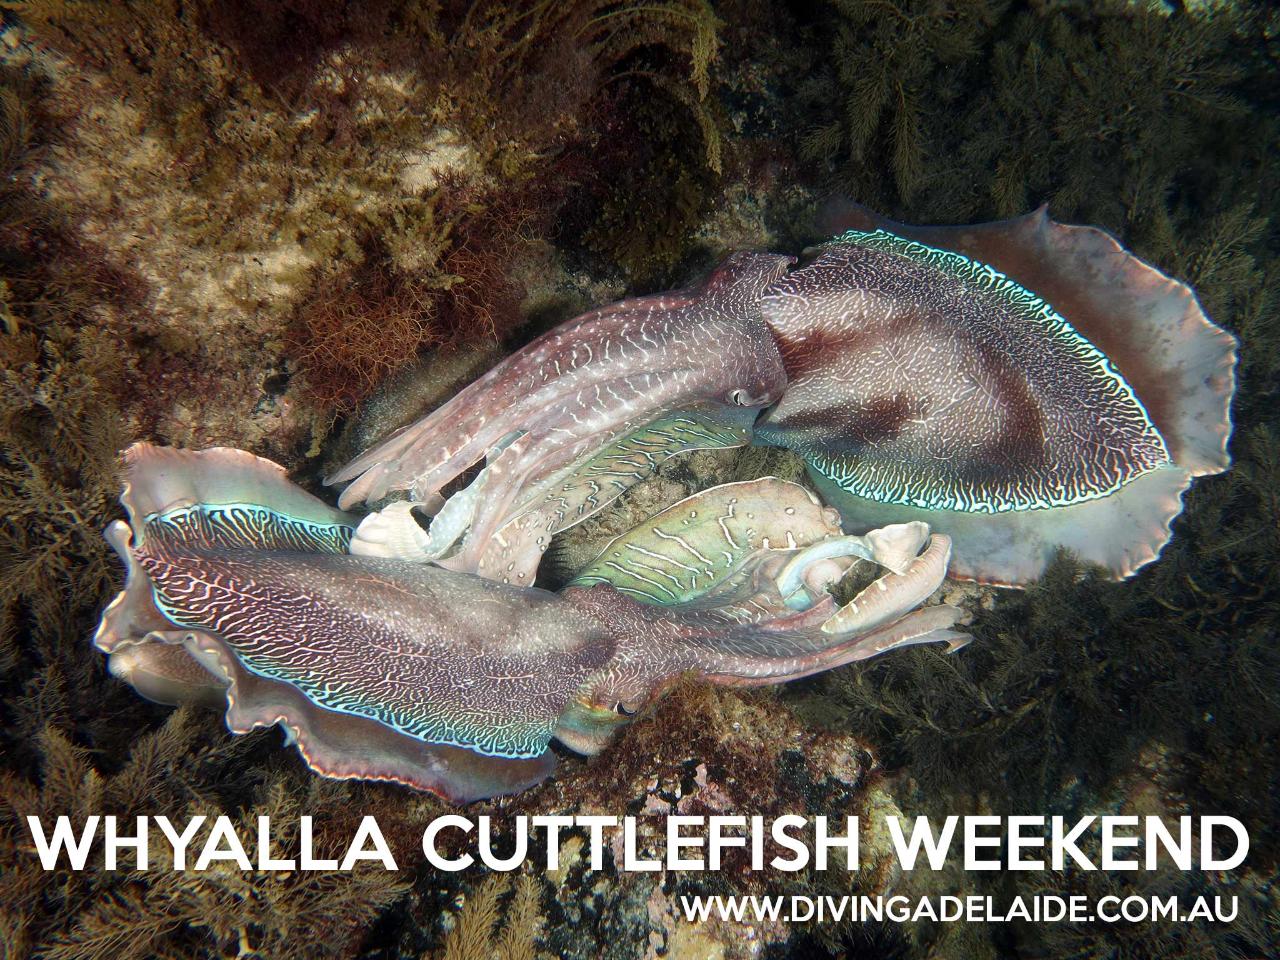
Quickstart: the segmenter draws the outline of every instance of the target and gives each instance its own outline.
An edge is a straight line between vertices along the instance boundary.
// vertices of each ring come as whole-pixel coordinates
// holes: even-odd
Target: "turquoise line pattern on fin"
[[[1163,453],[1163,461],[1170,459],[1164,442],[1157,432],[1140,400],[1109,358],[1082,335],[1049,303],[993,267],[973,260],[963,255],[904,238],[882,229],[869,232],[849,231],[831,243],[853,243],[903,256],[922,264],[939,267],[955,278],[1002,301],[1015,311],[1035,317],[1045,332],[1059,342],[1075,357],[1083,361],[1109,383],[1108,394],[1120,402],[1138,407],[1144,417],[1149,441]]]
[[[449,612],[443,591],[456,576],[436,568],[414,568],[401,562],[358,557],[272,552],[185,550],[174,552],[161,548],[138,553],[138,561],[151,579],[157,608],[176,625],[209,634],[229,647],[239,664],[257,676],[289,685],[324,709],[375,720],[398,732],[427,742],[463,747],[493,758],[533,758],[545,752],[558,718],[574,691],[609,652],[584,645],[554,650],[501,653],[469,647],[457,621],[468,617],[484,630],[483,613]],[[479,596],[457,596],[457,604],[473,607],[494,601],[525,617],[538,612],[512,605],[511,587],[475,580]],[[561,607],[549,594],[552,615]]]
[[[1071,325],[1051,304],[992,267],[959,254],[900,237],[881,228],[871,232],[848,231],[831,244],[855,244],[905,257],[915,262],[938,269],[1005,304],[1011,311],[1034,318],[1038,326],[1069,355],[1085,364],[1105,385],[1103,392],[1106,401],[1141,417],[1140,433],[1151,450],[1147,459],[1134,462],[1128,470],[1116,468],[1106,482],[1091,486],[1032,487],[1000,501],[986,500],[963,488],[933,489],[923,494],[913,494],[906,483],[893,481],[837,456],[808,458],[813,468],[851,494],[885,502],[899,502],[922,508],[994,513],[1015,510],[1050,509],[1108,496],[1126,483],[1168,461],[1169,457],[1165,444],[1138,398],[1110,360]]]
[[[294,550],[307,553],[346,554],[355,528],[345,524],[321,523],[290,516],[259,504],[243,503],[221,504],[195,504],[147,516],[144,521],[144,536],[155,535],[168,542],[216,547],[267,550]]]
[[[764,317],[779,333],[792,382],[777,407],[764,416],[756,438],[800,452],[814,471],[854,497],[933,510],[984,513],[1049,509],[1106,497],[1133,480],[1170,462],[1167,447],[1147,412],[1115,365],[1049,303],[995,269],[959,254],[879,231],[850,231],[827,245],[815,261],[777,281],[764,295]]]

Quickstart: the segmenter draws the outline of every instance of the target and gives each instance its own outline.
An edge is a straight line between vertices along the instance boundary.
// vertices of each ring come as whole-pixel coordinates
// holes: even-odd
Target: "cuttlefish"
[[[598,510],[676,451],[755,442],[786,447],[802,455],[816,484],[852,534],[898,522],[921,521],[954,540],[952,576],[1014,586],[1035,578],[1061,546],[1123,579],[1158,555],[1193,477],[1226,470],[1236,342],[1207,318],[1190,289],[1130,254],[1102,230],[1054,223],[1042,209],[1019,219],[967,227],[915,227],[892,223],[848,205],[829,220],[841,233],[797,265],[792,256],[734,253],[699,287],[616,303],[574,319],[531,342],[435,411],[335,472],[327,482],[347,484],[339,503],[380,505],[390,493],[409,497],[367,517],[355,537],[355,552],[433,562],[513,583],[531,583],[541,555],[555,534]],[[471,485],[445,500],[444,486],[481,461],[486,464]],[[434,516],[429,535],[412,513]]]
[[[1192,478],[1226,469],[1236,341],[1209,321],[1189,289],[1131,255],[1102,231],[1053,223],[1042,210],[1017,220],[971,227],[908,228],[849,207],[839,217],[840,235],[805,258],[738,252],[696,288],[615,303],[563,324],[518,351],[439,408],[337,471],[327,482],[347,484],[334,509],[289,482],[280,467],[241,451],[130,448],[123,501],[130,518],[107,531],[127,567],[127,587],[105,612],[95,640],[117,675],[160,702],[206,701],[224,708],[232,731],[281,724],[309,764],[324,775],[394,780],[462,801],[522,790],[548,776],[555,763],[551,742],[591,755],[686,673],[736,685],[781,683],[913,643],[963,644],[961,611],[946,604],[921,606],[948,573],[1004,585],[1026,583],[1062,545],[1122,578],[1157,556]],[[678,452],[754,443],[782,446],[802,455],[827,506],[802,487],[773,478],[715,487],[668,508],[610,544],[556,594],[533,586],[540,559],[558,533],[600,511]],[[862,561],[888,571],[839,610],[826,589]],[[374,509],[361,519],[344,511],[363,503]],[[474,480],[444,496],[473,467]]]
[[[861,537],[842,534],[837,513],[800,485],[773,478],[716,486],[671,506],[611,543],[558,594],[412,560],[352,554],[357,520],[291,484],[281,467],[243,451],[221,448],[195,452],[138,444],[127,450],[123,503],[129,520],[113,522],[106,535],[126,564],[126,587],[104,612],[94,643],[109,656],[109,670],[151,699],[169,703],[197,701],[220,706],[233,733],[279,724],[312,768],[325,776],[395,781],[461,802],[524,790],[550,775],[556,763],[552,740],[582,754],[598,754],[619,730],[687,674],[730,685],[777,684],[918,642],[962,646],[961,610],[943,603],[919,608],[945,577],[952,543],[920,522],[892,525]],[[888,570],[839,610],[826,588],[864,560]]]

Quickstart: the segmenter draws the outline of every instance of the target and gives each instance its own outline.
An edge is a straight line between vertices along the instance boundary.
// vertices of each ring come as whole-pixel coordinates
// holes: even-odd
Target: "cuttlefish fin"
[[[332,507],[293,484],[281,466],[242,450],[218,447],[195,452],[137,442],[123,453],[127,477],[121,497],[136,539],[134,545],[141,545],[148,531],[181,528],[187,541],[204,545],[264,549],[296,549],[320,552],[345,553],[357,519]]]
[[[149,578],[140,568],[129,547],[130,527],[122,521],[114,521],[106,532],[107,540],[124,561],[126,568],[126,587],[105,610],[94,638],[95,647],[108,654],[108,670],[114,676],[130,684],[139,694],[153,701],[171,705],[189,703],[218,709],[226,706],[225,681],[192,658],[181,644],[181,632],[156,607]]]
[[[169,636],[176,628],[156,606],[151,580],[139,566],[130,546],[142,547],[150,537],[208,547],[344,552],[356,520],[293,485],[280,465],[234,448],[213,448],[196,453],[137,442],[123,453],[126,475],[121,498],[130,523],[114,521],[104,534],[126,565],[126,587],[104,611],[93,644],[109,655],[108,670],[150,699],[169,704],[191,702],[217,706],[225,703],[225,680],[210,673]]]
[[[528,597],[489,597],[489,592],[512,589],[433,568],[347,555],[340,548],[352,530],[348,519],[286,483],[278,467],[245,454],[229,458],[226,451],[189,452],[134,448],[127,458],[126,504],[138,527],[117,521],[106,534],[127,565],[126,587],[104,614],[94,644],[112,657],[111,670],[146,695],[165,702],[221,702],[232,732],[280,723],[311,766],[327,776],[395,780],[460,801],[521,790],[548,775],[555,763],[547,747],[558,718],[584,678],[611,654],[585,630],[581,643],[565,642],[539,656],[539,673],[518,649],[506,657],[501,647],[528,620],[561,622],[558,598],[540,592]],[[238,464],[224,483],[212,482],[230,458]],[[437,625],[448,616],[466,623]]]
[[[876,489],[865,479],[878,469],[862,450],[817,452],[808,458],[815,482],[828,500],[838,505],[851,533],[893,520],[920,519],[955,537],[952,576],[1017,586],[1038,576],[1057,550],[1065,546],[1086,561],[1107,567],[1115,578],[1126,577],[1159,555],[1192,477],[1220,472],[1229,465],[1230,408],[1235,386],[1236,339],[1208,318],[1191,289],[1130,253],[1103,229],[1055,223],[1043,208],[1011,220],[966,226],[923,226],[895,223],[855,204],[837,201],[829,205],[822,226],[833,233],[851,230],[877,235],[878,230],[925,246],[914,253],[940,265],[957,255],[988,271],[991,287],[1015,285],[1047,306],[1064,335],[1076,337],[1080,351],[1097,350],[1118,389],[1129,392],[1166,450],[1166,457],[1148,456],[1138,463],[1116,443],[1091,444],[1101,455],[1092,461],[1122,465],[1109,484],[1092,489],[1073,480],[1041,491],[1043,495],[1017,509],[992,511],[988,502],[979,510],[932,498],[932,491]],[[905,400],[899,408],[875,407],[876,425],[887,429],[924,422],[931,413],[916,413]],[[1085,437],[1115,417],[1058,416]],[[826,422],[793,415],[793,438]],[[1034,449],[1011,435],[1002,455]],[[1056,455],[1042,466],[1058,469],[1076,458]],[[979,458],[983,469],[998,458]]]
[[[374,719],[322,708],[292,684],[274,681],[245,668],[230,646],[211,634],[195,631],[183,635],[185,646],[207,669],[223,678],[228,686],[227,726],[234,733],[245,733],[278,724],[310,768],[330,778],[388,781],[435,793],[455,802],[463,803],[494,796],[518,793],[542,781],[553,772],[557,761],[549,748],[526,757],[494,757],[462,746],[426,741],[403,734]]]

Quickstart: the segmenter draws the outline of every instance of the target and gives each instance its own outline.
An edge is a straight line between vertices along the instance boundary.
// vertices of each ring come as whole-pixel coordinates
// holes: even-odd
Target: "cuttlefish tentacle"
[[[872,551],[864,536],[843,536],[827,540],[798,552],[786,562],[776,576],[776,588],[788,606],[794,609],[807,609],[822,590],[843,576],[846,566],[832,561],[852,559],[873,560]]]
[[[806,611],[785,611],[774,618],[725,623],[708,615],[710,611],[697,601],[669,606],[645,603],[598,583],[592,586],[567,588],[563,596],[573,607],[601,624],[618,640],[618,650],[608,666],[593,678],[560,718],[555,737],[575,751],[590,754],[601,751],[619,727],[687,673],[699,674],[714,683],[735,686],[758,686],[787,682],[913,644],[944,643],[950,652],[967,642],[967,637],[953,628],[967,620],[967,613],[946,603],[907,612],[869,632],[826,633],[821,627],[833,610],[828,597]]]
[[[887,573],[866,587],[823,626],[822,631],[833,634],[851,634],[872,630],[901,615],[903,611],[913,609],[930,597],[941,585],[946,575],[952,550],[951,538],[941,534],[933,534],[926,550],[912,562],[904,573]]]
[[[868,633],[841,634],[825,643],[814,643],[808,633],[793,635],[765,635],[768,645],[761,644],[758,637],[752,647],[742,651],[727,645],[720,650],[713,669],[708,669],[705,676],[714,683],[733,686],[763,686],[800,679],[909,646],[936,643],[946,644],[948,653],[962,648],[972,639],[969,635],[952,628],[967,622],[969,614],[959,608],[946,604],[937,604],[926,608],[909,612]]]
[[[866,536],[851,535],[830,539],[810,547],[792,557],[777,575],[777,589],[794,609],[803,609],[811,598],[841,577],[848,570],[848,564],[822,563],[845,558],[855,558],[871,561],[897,574],[908,574],[929,534],[928,524],[917,521],[905,524],[894,524],[869,532]]]

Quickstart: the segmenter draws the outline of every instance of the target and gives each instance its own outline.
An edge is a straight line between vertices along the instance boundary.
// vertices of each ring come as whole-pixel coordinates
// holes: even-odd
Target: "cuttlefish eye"
[[[620,701],[615,704],[614,710],[618,714],[625,717],[635,717],[639,711],[638,704],[630,703]]]
[[[738,406],[750,406],[750,398],[746,390],[738,389],[730,392],[728,399],[729,403]]]

